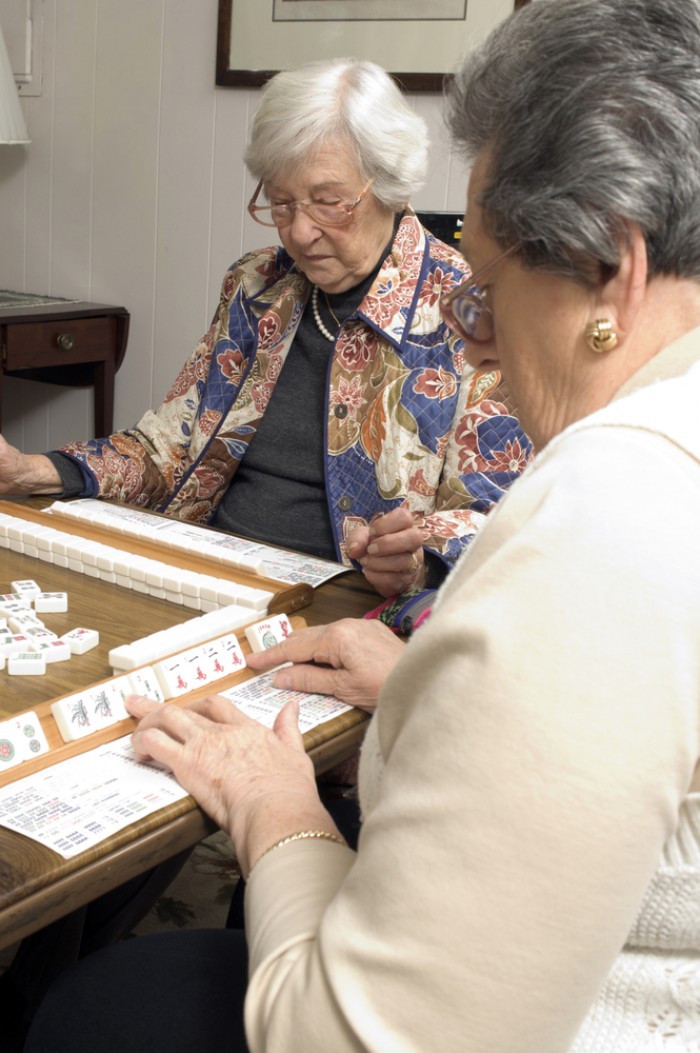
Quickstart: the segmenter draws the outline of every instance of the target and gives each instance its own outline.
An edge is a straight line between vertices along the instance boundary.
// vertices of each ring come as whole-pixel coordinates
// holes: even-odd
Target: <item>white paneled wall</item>
[[[40,97],[22,99],[31,138],[29,147],[0,147],[0,287],[122,305],[131,312],[131,331],[125,361],[117,376],[115,426],[128,427],[150,406],[156,406],[213,315],[223,272],[243,251],[269,243],[271,232],[251,222],[244,208],[254,187],[240,160],[258,91],[214,87],[217,0],[43,0],[43,91]],[[92,393],[6,378],[3,399],[3,426],[6,439],[30,453],[91,436]],[[428,183],[413,203],[419,209],[462,211],[466,179],[461,164],[449,154],[438,95],[416,93],[410,99],[430,127],[434,161]]]

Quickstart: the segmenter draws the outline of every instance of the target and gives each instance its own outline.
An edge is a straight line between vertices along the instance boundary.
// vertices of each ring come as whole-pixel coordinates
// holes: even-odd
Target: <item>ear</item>
[[[648,259],[645,239],[638,224],[626,223],[619,239],[620,251],[620,263],[617,273],[602,288],[599,293],[597,310],[601,313],[597,317],[609,318],[621,342],[633,332],[645,297],[648,275]]]

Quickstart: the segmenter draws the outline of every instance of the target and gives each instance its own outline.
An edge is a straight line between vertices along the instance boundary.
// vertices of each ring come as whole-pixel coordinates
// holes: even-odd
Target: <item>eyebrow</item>
[[[309,193],[313,194],[325,189],[338,188],[349,185],[341,180],[335,180],[329,179],[315,184],[309,188]],[[269,191],[275,190],[280,193],[284,193],[284,191],[271,182],[267,182],[266,185]]]

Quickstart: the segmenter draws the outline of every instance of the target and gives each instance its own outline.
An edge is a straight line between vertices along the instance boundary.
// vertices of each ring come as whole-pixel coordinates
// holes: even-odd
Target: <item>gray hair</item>
[[[278,73],[263,88],[259,107],[254,117],[250,140],[243,159],[256,179],[271,179],[286,169],[310,159],[319,148],[328,143],[346,142],[363,179],[378,175],[371,191],[381,203],[394,210],[404,208],[424,181],[427,164],[428,138],[425,122],[412,109],[389,74],[372,62],[346,58],[310,63],[295,70]]]
[[[482,151],[487,163],[485,190],[479,202],[494,238],[505,247],[520,241],[525,264],[545,267],[590,286],[614,274],[619,266],[619,246],[628,222],[638,224],[646,240],[650,275],[665,274],[700,279],[700,0],[537,0],[504,21],[468,59],[454,79],[448,99],[450,130],[470,160]]]

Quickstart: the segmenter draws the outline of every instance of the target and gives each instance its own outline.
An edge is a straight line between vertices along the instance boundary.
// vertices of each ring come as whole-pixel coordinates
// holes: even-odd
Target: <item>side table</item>
[[[0,291],[0,399],[2,394],[2,379],[5,375],[69,386],[94,386],[95,396],[94,409],[95,437],[111,434],[113,423],[115,374],[122,362],[126,349],[130,316],[124,307],[77,301],[68,301],[24,294]]]

